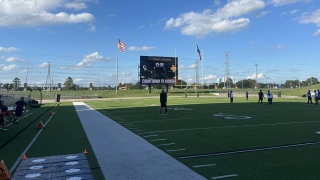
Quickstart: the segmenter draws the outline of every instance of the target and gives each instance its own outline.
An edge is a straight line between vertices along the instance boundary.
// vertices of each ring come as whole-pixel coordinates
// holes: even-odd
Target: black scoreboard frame
[[[140,56],[140,83],[141,85],[164,84],[176,84],[176,83],[178,79],[178,57],[174,57],[152,56]]]

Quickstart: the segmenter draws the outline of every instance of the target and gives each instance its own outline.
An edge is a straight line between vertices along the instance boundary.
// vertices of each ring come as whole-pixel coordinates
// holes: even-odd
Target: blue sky
[[[111,0],[0,0],[0,70],[2,83],[11,83],[16,76],[23,83],[45,85],[47,80],[48,72],[48,62],[50,62],[50,76],[52,84],[63,83],[68,77],[72,77],[75,83],[83,86],[92,83],[96,86],[116,85],[116,58],[118,54],[118,82],[131,83],[138,83],[138,68],[140,56],[177,56],[179,60],[179,78],[190,83],[195,82],[195,61],[199,58],[195,49],[196,42],[202,52],[203,60],[199,62],[199,82],[202,82],[202,69],[204,83],[214,83],[218,78],[225,78],[225,52],[229,53],[229,68],[230,76],[237,81],[250,78],[255,79],[257,63],[258,81],[263,82],[280,83],[286,80],[298,80],[303,81],[312,76],[320,79],[320,1],[316,0],[205,0],[199,1],[191,0],[177,1],[125,0],[119,1]],[[126,44],[126,53],[122,53],[117,47],[117,37]]]

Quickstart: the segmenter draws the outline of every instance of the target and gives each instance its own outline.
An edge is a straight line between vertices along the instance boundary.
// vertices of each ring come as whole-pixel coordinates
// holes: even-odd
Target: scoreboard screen
[[[178,78],[178,58],[176,57],[171,57],[151,56],[140,56],[140,84],[175,84],[175,83]]]

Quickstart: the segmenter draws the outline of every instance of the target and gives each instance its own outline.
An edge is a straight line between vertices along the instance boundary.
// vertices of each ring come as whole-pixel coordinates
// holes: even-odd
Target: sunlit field
[[[228,98],[199,97],[201,98],[172,98],[168,97],[168,115],[159,115],[159,99],[131,99],[100,101],[90,101],[86,103],[143,138],[152,144],[186,165],[198,173],[209,179],[213,178],[252,179],[317,179],[320,174],[318,170],[320,157],[318,155],[320,148],[320,136],[315,132],[320,131],[319,106],[307,104],[305,99],[297,99],[275,98],[272,106],[268,105],[265,98],[263,105],[257,105],[257,98],[249,98],[249,102],[243,98],[235,98],[234,103],[230,104]]]

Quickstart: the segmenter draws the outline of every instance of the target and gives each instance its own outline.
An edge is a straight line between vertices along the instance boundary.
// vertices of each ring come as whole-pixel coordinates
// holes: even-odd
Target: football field
[[[272,106],[267,105],[266,99],[262,106],[257,104],[257,98],[252,98],[248,101],[243,98],[235,98],[234,103],[230,104],[227,98],[202,97],[198,99],[193,97],[189,98],[172,98],[168,96],[168,115],[159,115],[159,99],[129,99],[101,101],[91,101],[85,102],[89,105],[138,135],[201,175],[208,179],[317,179],[320,174],[318,170],[319,166],[320,135],[315,132],[320,131],[320,106],[312,105],[307,105],[305,99],[297,99],[275,98]]]

